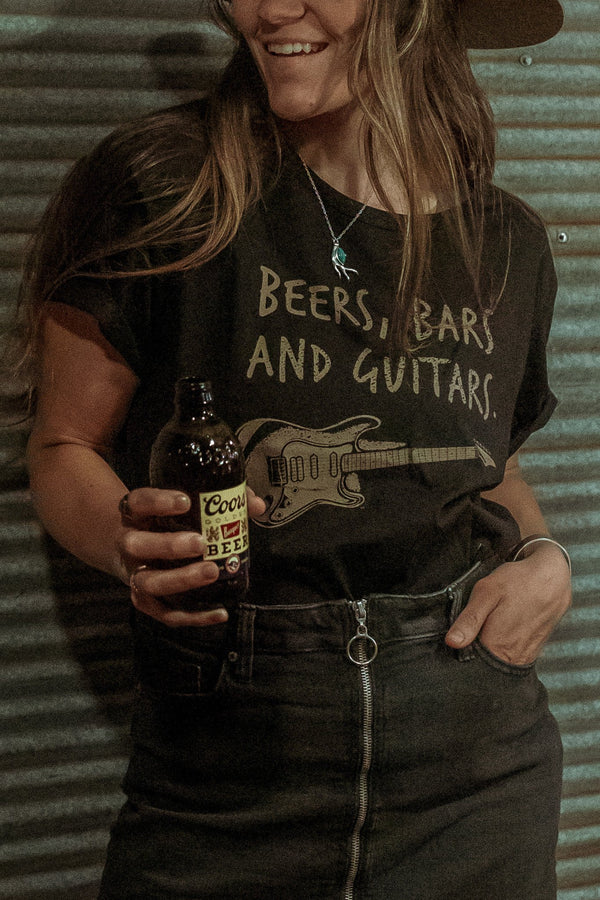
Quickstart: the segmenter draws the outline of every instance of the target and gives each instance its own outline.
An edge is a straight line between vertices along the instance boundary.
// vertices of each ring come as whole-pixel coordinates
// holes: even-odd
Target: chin
[[[322,119],[325,124],[329,118],[334,122],[338,115],[348,113],[348,106],[342,105],[331,108],[320,105],[305,105],[274,103],[270,103],[270,107],[274,115],[281,120],[293,123],[300,123],[306,121],[312,121]]]
[[[295,122],[300,122],[318,115],[322,112],[317,105],[313,105],[309,103],[288,102],[282,101],[275,97],[269,99],[271,111],[279,118],[286,121]]]
[[[322,119],[324,123],[330,118],[333,122],[339,122],[339,116],[349,117],[357,108],[356,102],[350,97],[341,99],[337,102],[332,102],[332,98],[328,97],[326,103],[321,96],[312,102],[306,96],[285,98],[273,93],[269,95],[269,104],[273,114],[281,120],[296,123],[318,119]]]
[[[277,117],[290,122],[298,122],[323,116],[334,115],[348,108],[351,104],[351,98],[344,97],[337,101],[330,94],[324,97],[320,91],[311,97],[310,92],[304,90],[292,91],[268,90],[270,108]]]
[[[285,122],[294,123],[296,124],[311,120],[318,117],[318,113],[313,114],[309,114],[284,110],[280,111],[277,109],[272,109],[272,111],[277,118]]]

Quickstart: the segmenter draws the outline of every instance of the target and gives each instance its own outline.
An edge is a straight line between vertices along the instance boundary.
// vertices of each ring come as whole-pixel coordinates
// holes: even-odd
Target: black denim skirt
[[[455,653],[443,643],[448,626],[463,606],[475,581],[489,572],[492,564],[481,562],[445,590],[423,596],[371,595],[358,602],[340,601],[303,606],[243,605],[229,623],[191,633],[171,631],[139,616],[136,627],[139,680],[133,726],[133,754],[124,785],[127,800],[113,829],[100,897],[104,900],[254,900],[549,900],[556,896],[554,857],[558,826],[562,752],[559,734],[534,666],[510,666],[476,643],[468,653]]]

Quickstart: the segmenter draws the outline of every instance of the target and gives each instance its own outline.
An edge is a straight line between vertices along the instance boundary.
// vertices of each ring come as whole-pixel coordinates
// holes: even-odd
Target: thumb
[[[489,593],[479,587],[480,583],[474,588],[468,603],[447,632],[445,640],[448,645],[457,649],[465,648],[473,642],[480,632],[487,618],[499,602]]]

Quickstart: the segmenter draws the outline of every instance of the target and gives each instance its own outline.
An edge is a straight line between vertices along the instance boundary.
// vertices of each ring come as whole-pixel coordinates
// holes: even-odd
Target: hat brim
[[[474,49],[495,49],[528,46],[543,42],[554,36],[563,25],[563,10],[558,0],[460,0],[460,12],[465,40],[468,47]]]

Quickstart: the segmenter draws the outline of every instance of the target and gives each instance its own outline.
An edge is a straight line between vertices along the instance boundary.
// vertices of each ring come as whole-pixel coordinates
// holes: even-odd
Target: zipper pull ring
[[[371,664],[377,656],[379,648],[377,643],[373,637],[369,634],[366,622],[367,620],[367,600],[365,598],[351,603],[357,622],[357,628],[356,633],[349,641],[347,645],[346,652],[349,659],[352,663],[358,666],[367,666]]]

